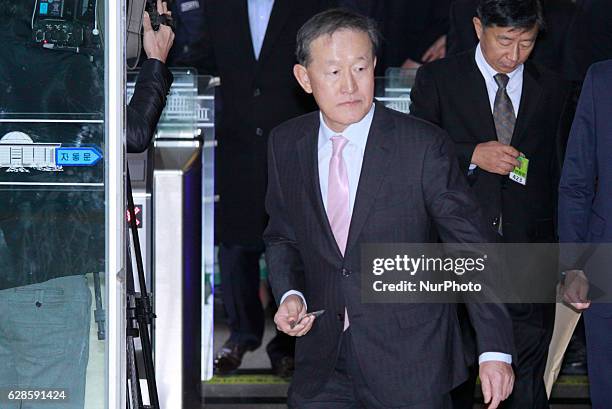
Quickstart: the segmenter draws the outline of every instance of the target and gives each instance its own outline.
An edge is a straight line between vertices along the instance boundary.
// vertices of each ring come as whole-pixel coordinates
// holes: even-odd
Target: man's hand
[[[277,326],[277,329],[291,336],[304,336],[311,328],[313,323],[316,318],[314,316],[310,316],[303,319],[296,325],[292,328],[293,325],[302,317],[307,313],[306,308],[301,298],[296,295],[289,295],[280,305],[275,315],[274,320]]]
[[[424,63],[431,62],[440,59],[444,58],[446,54],[446,35],[443,35],[437,39],[426,51],[423,55],[421,59]]]
[[[495,409],[499,407],[500,402],[508,398],[512,391],[514,382],[514,374],[511,365],[504,362],[496,361],[487,361],[480,364],[479,373],[484,401],[485,404],[488,404],[487,409]]]
[[[481,143],[476,146],[471,159],[471,163],[486,171],[502,175],[508,175],[516,167],[520,167],[520,162],[516,159],[520,156],[520,152],[511,146],[503,144],[497,141],[489,141],[491,142]]]
[[[420,67],[421,65],[420,63],[416,62],[409,58],[405,60],[401,67],[403,69],[416,69]]]
[[[587,297],[589,289],[589,283],[585,273],[581,270],[570,270],[565,273],[565,279],[561,289],[561,293],[563,296],[563,301],[571,305],[575,310],[582,311],[588,309],[590,306],[591,302],[587,300]]]
[[[171,28],[166,25],[161,24],[158,31],[153,30],[149,14],[145,11],[143,19],[143,46],[148,58],[153,58],[165,63],[169,52],[172,46],[175,37]],[[172,14],[167,9],[167,3],[157,0],[157,9],[159,14]]]

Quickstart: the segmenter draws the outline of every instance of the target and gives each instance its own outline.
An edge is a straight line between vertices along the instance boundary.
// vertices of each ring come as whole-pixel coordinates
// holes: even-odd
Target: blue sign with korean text
[[[68,148],[56,148],[56,164],[60,166],[94,166],[103,156],[102,152],[96,147],[72,147]]]

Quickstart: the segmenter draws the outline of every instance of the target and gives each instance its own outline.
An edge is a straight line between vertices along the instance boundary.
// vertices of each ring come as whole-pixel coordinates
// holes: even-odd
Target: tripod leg
[[[99,272],[93,272],[94,283],[95,303],[96,307],[94,313],[94,317],[98,327],[97,336],[98,334],[98,340],[105,340],[105,319],[106,313],[103,308],[101,291],[100,274]]]
[[[151,339],[149,331],[149,325],[155,317],[147,290],[138,231],[136,223],[136,216],[132,192],[130,176],[128,167],[126,180],[127,184],[127,203],[130,216],[129,225],[134,247],[134,254],[136,261],[136,266],[137,278],[133,275],[131,256],[129,259],[127,271],[128,275],[127,280],[127,290],[130,295],[130,285],[132,285],[131,294],[134,294],[133,287],[133,279],[138,278],[140,290],[140,297],[134,297],[135,305],[135,316],[138,327],[142,347],[146,380],[149,393],[150,407],[153,409],[160,409],[156,382]],[[129,245],[128,247],[128,258],[129,256]]]
[[[128,391],[130,395],[132,403],[132,407],[135,409],[139,409],[143,408],[142,396],[141,392],[136,359],[136,353],[134,345],[134,340],[132,336],[127,336],[127,364],[129,388]],[[128,398],[128,405],[130,400]]]
[[[153,357],[152,349],[148,326],[144,317],[137,317],[139,329],[140,329],[140,337],[143,353],[145,373],[147,381],[148,388],[151,407],[158,409],[160,408],[155,375],[154,365],[152,357]]]

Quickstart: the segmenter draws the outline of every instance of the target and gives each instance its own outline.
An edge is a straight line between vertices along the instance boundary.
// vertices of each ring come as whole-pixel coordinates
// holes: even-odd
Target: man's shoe
[[[284,378],[288,378],[292,377],[294,370],[294,358],[290,356],[284,356],[280,359],[271,362],[272,366],[272,370],[275,375]]]
[[[586,362],[582,361],[576,362],[564,362],[561,368],[560,373],[562,375],[587,375],[588,371]]]
[[[568,351],[562,363],[560,371],[560,375],[587,375],[588,371],[587,368],[586,351]]]
[[[567,349],[563,360],[560,372],[563,375],[587,375],[587,358],[586,345],[574,334]]]
[[[227,341],[219,351],[213,363],[214,367],[214,373],[218,375],[225,375],[230,374],[238,369],[241,364],[244,355],[248,349],[246,346]]]

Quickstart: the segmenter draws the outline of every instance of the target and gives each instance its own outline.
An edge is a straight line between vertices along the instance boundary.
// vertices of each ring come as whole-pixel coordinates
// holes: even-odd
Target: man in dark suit
[[[176,36],[173,49],[169,55],[168,59],[170,66],[175,66],[177,61],[180,62],[182,58],[190,53],[195,42],[200,39],[203,30],[204,14],[199,0],[177,0],[172,2],[170,6],[175,25]]]
[[[418,72],[411,95],[411,114],[445,128],[454,143],[461,171],[479,200],[491,229],[496,230],[500,243],[557,242],[554,223],[559,169],[558,151],[569,129],[564,118],[570,87],[559,76],[528,59],[534,47],[542,19],[540,7],[536,0],[483,0],[478,7],[478,15],[473,21],[479,40],[478,48],[424,66]],[[543,376],[554,320],[554,304],[513,304],[509,306],[518,356],[516,388],[504,407],[521,408],[548,408]],[[522,184],[509,179],[509,174],[518,164],[519,154],[530,160],[527,178]],[[474,375],[471,384],[466,385],[456,398],[456,407],[473,408]],[[552,271],[534,271],[533,275],[556,274]],[[468,320],[461,320],[468,327]]]
[[[564,71],[564,56],[568,31],[575,13],[576,5],[572,0],[544,0],[542,2],[545,30],[538,35],[538,40],[531,55],[533,60],[560,74]],[[455,0],[450,6],[449,29],[447,40],[447,55],[452,56],[471,49],[477,45],[478,39],[472,21],[476,14],[476,10],[480,0]]]
[[[365,407],[373,409],[394,407],[438,409],[451,407],[448,392],[467,377],[454,304],[367,304],[361,302],[360,256],[362,244],[395,242],[422,243],[428,241],[430,224],[435,224],[446,242],[487,242],[488,229],[453,156],[448,138],[439,128],[373,103],[375,58],[378,36],[372,21],[346,10],[329,10],[310,19],[298,32],[298,62],[293,71],[304,91],[313,94],[320,110],[289,121],[272,130],[269,142],[267,208],[270,218],[264,237],[271,284],[280,306],[274,318],[278,328],[290,335],[297,336],[295,372],[289,395],[289,407],[303,409]],[[502,304],[472,304],[468,308],[478,334],[483,393],[494,409],[511,391],[513,379],[511,366],[500,359],[511,360],[512,340],[510,321]],[[306,316],[307,310],[326,310],[320,317]]]
[[[612,161],[612,123],[608,120],[612,109],[612,59],[592,66],[586,76],[568,143],[559,190],[559,237],[566,247],[562,265],[572,269],[566,272],[564,299],[575,308],[584,311],[590,392],[593,409],[609,407],[612,388],[612,304],[586,302],[586,291],[582,292],[580,283],[587,282],[587,277],[593,280],[592,275],[600,276],[596,282],[610,283],[609,261],[604,265],[601,258],[595,265],[595,270],[589,269],[587,263],[578,263],[577,251],[580,243],[612,243]],[[606,266],[605,272],[597,268],[597,264]],[[610,252],[604,248],[608,258]],[[611,289],[608,283],[606,290]]]
[[[295,38],[297,30],[307,19],[326,7],[326,1],[295,2],[290,0],[211,0],[204,3],[204,36],[199,42],[199,46],[184,63],[196,67],[200,73],[210,73],[221,77],[220,113],[217,122],[216,185],[220,200],[217,210],[216,237],[219,247],[219,264],[221,275],[222,298],[228,317],[231,334],[215,360],[216,373],[228,373],[238,368],[245,352],[257,348],[261,344],[264,327],[264,314],[259,297],[260,277],[259,261],[264,249],[261,237],[267,221],[264,205],[266,182],[266,149],[269,130],[281,122],[314,109],[313,101],[301,92],[291,73],[295,60]],[[274,369],[281,375],[288,375],[292,366],[293,340],[280,333],[268,344],[267,351]]]

